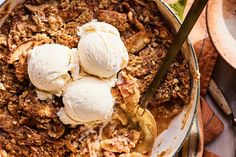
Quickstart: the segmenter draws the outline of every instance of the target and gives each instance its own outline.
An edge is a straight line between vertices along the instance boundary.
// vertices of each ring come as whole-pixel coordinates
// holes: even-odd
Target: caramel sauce
[[[164,118],[160,118],[156,116],[153,117],[155,118],[157,125],[157,136],[165,130],[168,129],[169,126],[171,122],[174,118],[175,116],[174,117]]]
[[[170,124],[175,117],[181,112],[183,108],[178,112],[175,114],[171,116],[167,117],[164,117],[167,115],[161,115],[158,113],[156,108],[149,108],[149,110],[152,114],[153,115],[157,125],[156,124],[157,128],[157,136],[167,129],[169,129],[167,128],[171,125]]]

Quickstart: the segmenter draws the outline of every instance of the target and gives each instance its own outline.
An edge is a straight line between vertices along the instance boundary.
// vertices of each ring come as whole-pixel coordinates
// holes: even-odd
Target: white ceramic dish
[[[210,0],[207,9],[207,25],[209,33],[214,45],[224,60],[235,69],[236,69],[236,61],[235,63],[236,57],[236,6],[236,1],[234,0],[221,0],[213,1],[215,0]]]
[[[192,77],[191,84],[191,99],[190,104],[185,106],[184,110],[172,121],[168,129],[162,133],[156,138],[155,143],[152,150],[152,157],[158,157],[156,156],[166,157],[170,157],[175,155],[181,147],[184,140],[188,134],[192,124],[198,102],[199,96],[199,76],[197,60],[192,46],[189,41],[186,41],[182,47],[182,51],[184,55],[187,62],[189,63]],[[175,14],[171,10],[165,2],[156,0],[156,2],[159,9],[163,16],[168,22],[174,34],[178,30],[180,26],[180,22]],[[25,0],[6,0],[2,5],[0,9],[0,22],[0,26],[2,25],[7,15],[8,14],[3,14],[4,11],[10,13],[16,4],[23,2]]]

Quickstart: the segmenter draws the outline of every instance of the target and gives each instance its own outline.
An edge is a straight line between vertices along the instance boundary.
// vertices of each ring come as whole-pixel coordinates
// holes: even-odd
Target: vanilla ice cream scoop
[[[51,93],[59,93],[66,85],[69,82],[73,79],[77,80],[79,72],[79,68],[78,57],[77,51],[73,51],[73,50],[65,46],[57,44],[43,44],[45,45],[35,47],[29,52],[28,65],[28,75],[33,85],[39,90],[40,90]]]
[[[61,121],[65,124],[77,125],[80,124],[90,125],[92,123],[100,123],[104,122],[108,119],[109,119],[113,111],[114,100],[113,99],[111,92],[111,88],[109,84],[107,82],[94,77],[85,77],[81,79],[71,83],[68,86],[63,95],[63,100],[64,106],[58,113],[58,115]]]
[[[115,74],[126,66],[128,62],[128,53],[126,48],[120,37],[119,31],[113,26],[104,22],[93,21],[80,27],[78,34],[80,36],[80,40],[78,46],[78,51],[81,65],[84,70],[88,73],[97,76],[101,78],[108,78]]]

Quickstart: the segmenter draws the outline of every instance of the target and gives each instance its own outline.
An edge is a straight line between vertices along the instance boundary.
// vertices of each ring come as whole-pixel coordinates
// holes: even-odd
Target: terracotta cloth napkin
[[[205,150],[204,149],[204,145],[211,142],[218,136],[219,136],[224,129],[224,125],[214,112],[212,110],[206,101],[205,98],[207,92],[208,86],[216,61],[218,54],[211,41],[208,34],[206,24],[206,9],[205,9],[198,20],[192,31],[190,35],[190,39],[194,47],[198,59],[200,74],[201,72],[201,79],[200,77],[201,86],[200,90],[201,96],[197,110],[196,116],[194,117],[194,121],[189,135],[185,141],[183,147],[180,151],[177,157],[218,157],[214,154]],[[188,0],[185,9],[183,17],[186,15],[194,0]],[[173,1],[165,0],[168,3],[173,3]],[[174,3],[179,2],[176,0],[175,0]],[[179,0],[180,1],[184,0]]]

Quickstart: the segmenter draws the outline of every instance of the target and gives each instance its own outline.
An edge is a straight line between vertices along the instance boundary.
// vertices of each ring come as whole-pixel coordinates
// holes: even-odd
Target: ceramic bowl
[[[207,26],[209,34],[214,45],[221,56],[225,61],[235,69],[236,69],[236,33],[235,29],[236,23],[236,1],[234,0],[221,0],[213,1],[215,0],[210,0],[207,7]]]
[[[189,104],[185,106],[183,110],[180,114],[175,117],[169,126],[168,129],[163,132],[156,138],[155,143],[153,147],[151,156],[155,157],[157,156],[166,157],[170,157],[175,155],[181,147],[190,130],[195,114],[199,98],[199,73],[197,59],[191,44],[188,39],[184,44],[182,48],[182,52],[186,60],[190,67],[191,75],[191,100]],[[172,33],[176,33],[179,28],[181,24],[175,13],[172,11],[166,3],[162,1],[156,0],[157,5],[164,18],[168,23],[171,29]],[[0,26],[2,25],[7,16],[7,13],[10,13],[15,6],[19,3],[25,2],[22,0],[8,0],[3,2],[0,11]]]

